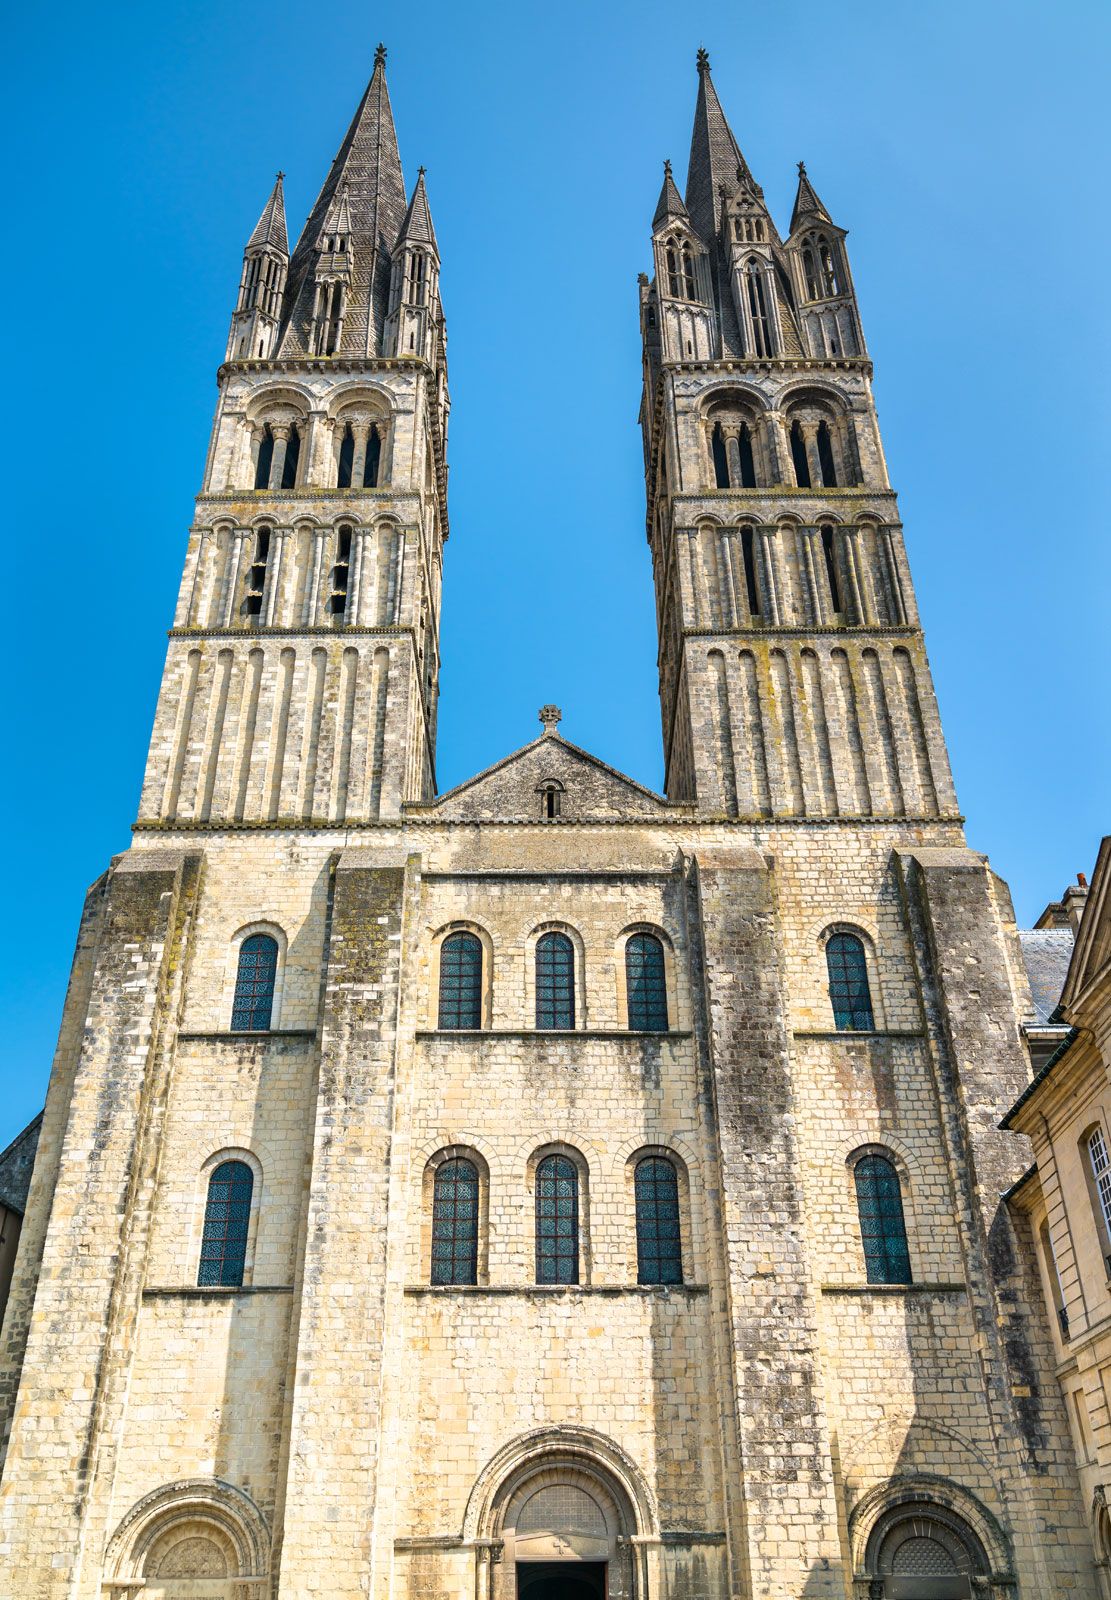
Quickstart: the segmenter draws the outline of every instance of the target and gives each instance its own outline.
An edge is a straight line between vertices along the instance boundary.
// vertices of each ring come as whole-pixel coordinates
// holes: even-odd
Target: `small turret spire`
[[[418,170],[418,177],[398,238],[399,245],[403,242],[428,245],[439,254],[429,206],[425,181],[425,169],[422,165]]]
[[[288,240],[284,204],[283,182],[285,174],[279,170],[269,198],[256,226],[250,237],[247,247],[248,251],[261,246],[270,246],[288,256]]]
[[[804,161],[799,161],[797,165],[799,175],[797,192],[790,223],[790,233],[793,234],[800,223],[809,218],[832,224],[832,219],[810,182]]]
[[[663,184],[652,224],[654,232],[674,218],[689,222],[689,215],[674,181],[670,160],[665,160]]]

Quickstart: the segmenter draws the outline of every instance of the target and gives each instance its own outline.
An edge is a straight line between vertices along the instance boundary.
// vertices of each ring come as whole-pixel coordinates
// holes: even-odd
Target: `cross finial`
[[[550,703],[540,707],[539,717],[545,735],[556,733],[557,727],[563,716],[559,707]]]
[[[379,42],[376,48],[375,55],[375,66],[380,65],[384,67],[386,61],[387,53],[386,47],[383,42]]]
[[[418,170],[418,177],[423,177],[426,172],[425,166],[421,165]]]
[[[698,70],[700,74],[704,71],[709,71],[710,67],[710,59],[708,53],[705,48],[700,46],[697,52],[696,61]]]
[[[280,170],[276,173],[276,181],[280,182],[284,180],[285,175],[284,171]]]
[[[800,160],[797,164],[798,172],[801,179],[807,176],[805,162]]]

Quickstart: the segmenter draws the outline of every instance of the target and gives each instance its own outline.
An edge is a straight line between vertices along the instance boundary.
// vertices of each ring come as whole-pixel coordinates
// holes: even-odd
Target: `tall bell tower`
[[[956,803],[893,492],[888,480],[871,388],[871,374],[844,239],[801,166],[789,235],[782,239],[718,101],[705,51],[698,52],[698,95],[684,198],[667,164],[653,223],[654,277],[640,279],[644,386],[641,416],[647,481],[647,532],[653,559],[660,643],[659,670],[667,794],[709,812],[744,818],[954,817]]]
[[[433,794],[442,555],[447,532],[445,452],[449,405],[438,252],[422,170],[408,205],[385,75],[385,49],[379,45],[370,82],[290,259],[280,176],[247,246],[207,460],[173,625],[140,807],[139,825],[338,823],[396,817],[401,803]]]

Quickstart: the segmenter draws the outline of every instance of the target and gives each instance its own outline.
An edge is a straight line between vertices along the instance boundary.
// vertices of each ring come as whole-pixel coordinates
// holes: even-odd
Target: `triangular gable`
[[[1084,908],[1073,954],[1061,999],[1062,1007],[1070,1021],[1074,1020],[1074,1012],[1078,1004],[1082,1006],[1086,994],[1111,968],[1111,835],[1102,840],[1087,899]]]
[[[668,801],[556,734],[545,734],[432,801],[407,805],[404,811],[450,821],[547,821],[545,790],[550,787],[556,788],[558,821],[619,821],[664,816],[673,810]]]

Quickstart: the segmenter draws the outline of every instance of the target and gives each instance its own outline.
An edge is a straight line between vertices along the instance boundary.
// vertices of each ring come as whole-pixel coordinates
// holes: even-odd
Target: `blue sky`
[[[198,488],[242,247],[280,165],[294,234],[308,210],[384,40],[406,181],[424,164],[442,253],[452,391],[450,541],[446,557],[439,783],[445,788],[534,736],[539,704],[559,701],[565,734],[654,787],[662,781],[652,593],[643,508],[635,274],[649,265],[649,229],[665,155],[684,176],[696,89],[695,48],[705,43],[728,117],[783,229],[800,157],[848,242],[876,379],[877,397],[969,838],[1010,882],[1024,922],[1092,861],[1110,821],[1107,692],[1108,217],[1105,65],[1111,14],[1106,4],[860,0],[768,6],[630,2],[541,6],[248,3],[238,0],[89,7],[63,0],[10,18],[2,111],[7,152],[8,521],[9,777],[2,789],[9,857],[0,980],[8,1046],[0,1068],[0,1146],[42,1103],[84,888],[128,842],[194,493]]]

